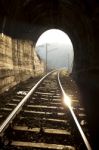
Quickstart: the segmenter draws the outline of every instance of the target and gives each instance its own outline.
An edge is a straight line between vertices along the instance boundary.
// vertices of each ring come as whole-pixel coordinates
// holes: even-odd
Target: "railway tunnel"
[[[20,39],[28,40],[32,40],[35,44],[40,35],[47,30],[54,28],[59,29],[63,31],[68,34],[73,44],[74,50],[74,60],[73,67],[72,76],[76,81],[80,89],[82,96],[82,101],[86,109],[88,116],[90,129],[95,145],[98,138],[99,130],[98,131],[99,124],[97,121],[99,117],[98,107],[99,105],[98,99],[99,95],[98,89],[99,90],[99,54],[98,50],[99,46],[98,44],[99,24],[99,4],[98,0],[86,0],[82,1],[76,0],[26,0],[19,0],[15,1],[11,0],[2,0],[0,3],[0,32],[5,34],[13,38]]]

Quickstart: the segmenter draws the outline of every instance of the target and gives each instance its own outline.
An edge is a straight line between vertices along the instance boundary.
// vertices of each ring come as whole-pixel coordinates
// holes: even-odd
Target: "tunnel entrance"
[[[45,70],[46,72],[53,69],[57,69],[65,67],[68,72],[71,73],[72,71],[74,55],[73,46],[71,41],[68,35],[62,31],[58,29],[52,29],[48,30],[43,33],[42,34],[38,39],[36,45],[36,49],[38,54],[43,60],[45,64]]]

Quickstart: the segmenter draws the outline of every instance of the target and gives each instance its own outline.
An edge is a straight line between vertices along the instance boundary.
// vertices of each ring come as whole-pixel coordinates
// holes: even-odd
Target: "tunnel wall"
[[[43,63],[37,55],[33,46],[33,42],[32,41],[22,40],[12,39],[11,37],[4,35],[0,34],[0,93],[4,92],[5,91],[17,84],[21,81],[23,81],[27,79],[32,76],[36,76],[42,73],[43,73],[44,70]]]

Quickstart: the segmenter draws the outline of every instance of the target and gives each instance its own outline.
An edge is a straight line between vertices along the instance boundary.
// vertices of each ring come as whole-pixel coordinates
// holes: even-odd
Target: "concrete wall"
[[[12,39],[12,38],[5,35],[0,34],[0,93],[1,93],[20,82],[21,81],[23,81],[27,79],[31,76],[36,76],[42,73],[43,73],[44,70],[43,63],[38,57],[33,46],[33,42],[29,41],[23,40]]]

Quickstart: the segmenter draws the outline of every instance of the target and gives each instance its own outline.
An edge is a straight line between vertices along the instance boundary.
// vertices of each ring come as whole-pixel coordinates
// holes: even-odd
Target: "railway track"
[[[58,71],[57,71],[49,73],[45,76],[28,92],[26,91],[28,90],[23,91],[19,91],[18,95],[3,108],[1,108],[3,117],[2,122],[0,128],[0,133],[1,141],[0,150],[41,150],[45,149],[56,150],[56,149],[61,150],[87,150],[85,149],[91,150],[90,143],[89,145],[88,138],[88,131],[86,123],[85,125],[86,120],[86,116],[84,110],[84,109],[80,104],[77,98],[77,96],[71,94],[71,92],[69,96],[73,97],[70,101],[69,97],[64,93],[63,86],[65,90],[65,83],[60,73],[60,78]],[[76,118],[76,122],[75,120],[74,118]],[[24,98],[22,97],[25,96]],[[79,128],[80,125],[80,130]],[[82,129],[83,126],[83,131]]]

